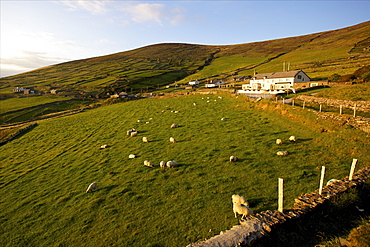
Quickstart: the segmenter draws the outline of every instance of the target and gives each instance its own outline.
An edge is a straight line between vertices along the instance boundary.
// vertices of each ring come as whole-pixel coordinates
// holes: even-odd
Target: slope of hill
[[[1,88],[0,93],[9,93],[14,86],[30,87],[42,90],[48,90],[52,88],[60,88],[88,92],[94,91],[105,92],[121,90],[126,91],[139,92],[144,89],[155,88],[175,82],[186,82],[192,79],[205,80],[209,78],[221,78],[227,81],[232,79],[236,75],[252,75],[255,71],[260,73],[267,72],[282,71],[284,62],[289,63],[291,69],[303,69],[313,79],[323,79],[335,73],[342,74],[351,73],[362,66],[370,64],[370,51],[369,47],[370,33],[370,21],[342,29],[295,37],[237,45],[214,46],[187,44],[159,44],[105,56],[73,61],[52,66],[21,74],[0,79]]]

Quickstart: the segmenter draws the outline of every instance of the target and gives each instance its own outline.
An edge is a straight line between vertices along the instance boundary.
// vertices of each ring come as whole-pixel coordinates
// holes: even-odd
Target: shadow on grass
[[[362,212],[357,209],[357,207],[363,209],[370,208],[370,200],[369,196],[370,190],[370,184],[366,184],[358,191],[354,189],[347,193],[343,194],[339,197],[330,201],[319,208],[314,212],[309,213],[299,219],[289,221],[274,229],[270,235],[255,242],[254,246],[259,247],[270,246],[274,246],[278,247],[282,246],[287,247],[293,246],[308,247],[316,246],[328,242],[330,243],[334,239],[348,235],[351,230],[361,224],[363,219],[370,216],[369,209]],[[251,204],[256,202],[251,200]]]

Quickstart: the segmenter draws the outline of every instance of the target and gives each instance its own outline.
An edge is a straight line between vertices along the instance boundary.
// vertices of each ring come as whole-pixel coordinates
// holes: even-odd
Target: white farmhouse
[[[206,86],[204,87],[208,88],[219,87],[217,86],[223,85],[226,83],[221,80],[212,80],[204,85]]]
[[[242,90],[237,91],[240,93],[259,93],[259,94],[263,93],[274,94],[283,93],[289,91],[295,92],[295,88],[298,88],[294,84],[301,83],[306,83],[310,81],[310,78],[301,70],[293,70],[295,71],[276,72],[270,73],[258,74],[252,77],[249,84],[242,84]]]
[[[192,85],[198,85],[199,83],[199,81],[198,80],[195,80],[191,81],[187,84]]]

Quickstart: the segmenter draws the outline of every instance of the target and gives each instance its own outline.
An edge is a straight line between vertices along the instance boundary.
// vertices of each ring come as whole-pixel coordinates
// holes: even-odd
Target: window
[[[302,77],[303,76],[299,75],[298,74],[297,79],[302,79]]]

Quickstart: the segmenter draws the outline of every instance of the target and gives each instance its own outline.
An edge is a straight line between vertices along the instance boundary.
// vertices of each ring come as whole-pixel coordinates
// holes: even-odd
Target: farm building
[[[310,83],[310,78],[301,70],[295,70],[293,71],[289,71],[268,73],[258,74],[251,78],[249,84],[242,84],[242,90],[237,91],[240,93],[255,93],[262,94],[260,93],[274,94],[283,93],[289,91],[295,92],[296,88],[301,88],[303,84],[307,85],[307,83]]]
[[[223,85],[226,83],[221,80],[215,80],[217,79],[213,80],[212,80],[205,84],[205,87],[207,88],[220,87],[218,86]]]
[[[191,81],[187,84],[192,85],[198,85],[199,83],[199,81],[198,80],[195,80]]]

